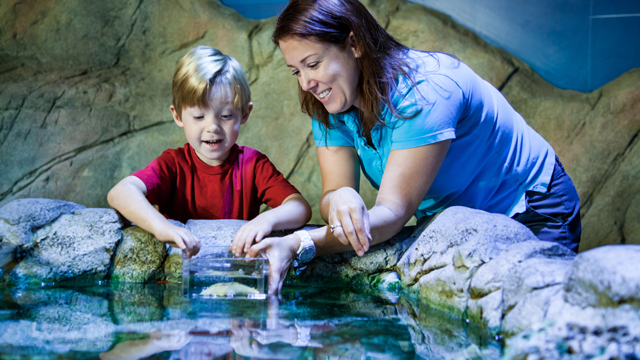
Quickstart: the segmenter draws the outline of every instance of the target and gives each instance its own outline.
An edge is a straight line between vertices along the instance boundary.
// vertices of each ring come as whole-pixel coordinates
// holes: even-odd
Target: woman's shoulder
[[[406,55],[406,61],[408,68],[408,74],[418,78],[426,77],[430,74],[437,74],[457,69],[461,66],[462,62],[453,55],[441,52],[426,51],[422,51],[411,49]]]

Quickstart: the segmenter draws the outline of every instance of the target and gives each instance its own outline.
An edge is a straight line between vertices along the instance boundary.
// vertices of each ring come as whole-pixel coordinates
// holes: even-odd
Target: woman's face
[[[358,83],[360,71],[356,60],[358,53],[354,46],[353,35],[350,35],[347,46],[344,50],[334,44],[322,43],[296,37],[290,37],[280,41],[279,46],[289,67],[297,78],[302,89],[314,95],[325,107],[329,113],[333,114],[346,111],[352,106],[358,107]]]

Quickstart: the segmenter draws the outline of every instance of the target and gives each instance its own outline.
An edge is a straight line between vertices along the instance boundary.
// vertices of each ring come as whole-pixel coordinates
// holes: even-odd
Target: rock
[[[398,292],[402,289],[401,285],[401,281],[398,275],[394,270],[390,272],[384,272],[379,274],[375,274],[375,280],[372,281],[371,285],[375,287],[380,290],[392,292]]]
[[[611,244],[631,244],[640,245],[640,184],[637,180],[640,176],[640,148],[637,136],[629,141],[626,148],[620,150],[618,155],[608,169],[599,186],[590,199],[583,200],[584,205],[582,209],[583,235],[580,247],[581,252],[600,246]],[[639,122],[637,113],[628,114],[628,122]],[[624,89],[633,92],[640,93],[640,88],[634,89]],[[621,144],[627,139],[621,138],[616,140]],[[640,83],[640,70],[635,80]],[[619,91],[619,95],[625,97],[629,95]],[[640,109],[640,105],[637,100],[635,108]],[[627,99],[632,103],[632,99]]]
[[[623,304],[629,304],[640,308],[640,279],[638,275],[637,268],[640,261],[640,245],[609,245],[587,251],[579,254],[571,264],[564,283],[565,299],[570,304],[581,307],[589,306],[594,307],[610,307],[614,308]]]
[[[636,358],[640,356],[640,312],[628,303],[615,308],[607,308],[581,307],[572,305],[564,301],[562,291],[548,299],[548,309],[543,323],[539,323],[506,340],[505,359],[520,359],[527,356],[531,357],[555,359],[564,357],[570,354],[573,359],[590,359],[610,352],[613,356],[604,358],[617,358],[612,353],[617,352],[619,358]]]
[[[380,280],[377,274],[394,271],[396,265],[406,250],[416,238],[411,236],[413,228],[406,227],[387,241],[373,246],[361,257],[357,256],[354,251],[344,253],[320,256],[309,262],[307,268],[297,276],[294,271],[290,271],[287,280],[290,284],[297,285],[307,284],[311,281],[315,283],[324,283],[333,285],[344,284],[350,284],[354,286],[362,286],[376,283]],[[312,229],[316,226],[309,226],[304,229]]]
[[[491,333],[498,333],[502,327],[503,309],[503,290],[504,282],[513,277],[516,269],[520,263],[529,259],[540,259],[545,262],[552,259],[570,261],[576,254],[567,248],[557,243],[535,240],[530,240],[513,244],[490,261],[478,268],[471,280],[470,289],[470,298],[468,306],[468,315],[475,320],[485,321]],[[518,302],[513,300],[514,294],[511,289],[509,297],[512,305]]]
[[[173,283],[181,284],[183,276],[182,269],[182,250],[174,247],[168,246],[167,249],[167,254],[164,261],[164,280]],[[186,227],[186,225],[178,221],[172,220],[168,220],[174,225],[182,227]]]
[[[110,267],[111,259],[122,236],[121,227],[119,219],[114,210],[106,209],[83,209],[72,215],[62,215],[53,223],[39,229],[34,235],[33,245],[26,255],[25,259],[18,264],[10,274],[9,281],[19,285],[62,282],[89,283],[105,279]]]
[[[542,325],[547,321],[552,321],[552,319],[547,319],[546,315],[550,306],[550,299],[562,293],[562,285],[553,285],[537,289],[533,289],[529,292],[522,295],[518,302],[510,309],[505,314],[502,320],[501,329],[501,334],[506,337],[512,336],[526,330],[534,329],[538,326]]]
[[[65,214],[72,214],[86,207],[77,204],[65,201],[52,199],[39,199],[31,198],[29,199],[18,199],[10,202],[0,208],[0,241],[10,243],[14,245],[25,245],[30,246],[33,239],[33,233],[39,229],[49,224]]]
[[[116,255],[113,266],[113,271],[111,275],[111,280],[121,282],[150,282],[163,279],[163,263],[167,254],[167,245],[156,239],[154,235],[141,228],[133,226],[122,230],[123,238]]]
[[[575,257],[575,253],[560,244],[552,242],[540,241],[536,239],[513,244],[489,262],[480,267],[473,277],[471,285],[471,293],[474,298],[480,298],[498,290],[502,289],[503,283],[505,279],[513,275],[513,271],[516,266],[525,260],[533,258],[571,260]]]
[[[495,359],[500,358],[500,345],[492,339],[485,337],[481,330],[468,323],[463,319],[453,316],[449,313],[433,307],[403,293],[396,305],[398,315],[410,332],[412,345],[419,356],[426,359],[468,359],[472,358]]]
[[[396,268],[402,280],[403,287],[411,287],[419,292],[424,299],[455,312],[465,311],[470,295],[469,289],[472,276],[478,268],[500,254],[508,246],[519,242],[536,239],[529,229],[504,215],[492,214],[482,211],[461,207],[451,207],[441,212],[422,233],[401,259]]]
[[[551,144],[574,182],[580,196],[583,232],[579,251],[584,251],[600,245],[626,243],[624,227],[632,227],[639,223],[637,217],[632,219],[634,199],[639,190],[637,181],[639,156],[638,137],[640,126],[640,70],[633,69],[599,89],[589,93],[582,93],[557,89],[542,79],[528,67],[520,67],[518,72],[513,75],[502,91],[509,102],[526,120],[539,133]],[[640,243],[640,239],[635,234],[630,237],[631,243]]]
[[[511,275],[504,280],[503,291],[503,298],[505,314],[509,312],[513,307],[520,303],[523,298],[534,291],[555,286],[561,286],[566,273],[571,261],[569,260],[541,258],[531,258],[523,261],[513,268]]]
[[[182,272],[182,250],[178,248],[170,247],[168,250],[167,255],[164,262],[164,270],[165,280],[172,283],[176,283],[181,284],[183,275]]]
[[[241,227],[249,221],[242,220],[189,220],[185,227],[200,239],[201,244],[201,248],[199,253],[193,257],[194,259],[204,257],[222,251],[222,247],[228,248],[231,246],[234,236]]]

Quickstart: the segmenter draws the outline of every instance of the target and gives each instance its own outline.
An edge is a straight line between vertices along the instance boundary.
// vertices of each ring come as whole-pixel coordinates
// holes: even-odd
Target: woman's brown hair
[[[383,124],[380,114],[384,102],[395,117],[406,119],[416,116],[401,115],[393,105],[390,98],[394,89],[396,77],[400,74],[406,76],[408,68],[405,55],[410,49],[400,43],[387,32],[358,0],[291,0],[287,6],[278,17],[272,39],[278,47],[280,41],[292,37],[297,37],[337,45],[346,50],[350,33],[354,35],[356,48],[360,55],[356,60],[360,69],[358,89],[359,115],[362,133],[366,138],[369,145],[373,145],[370,133],[375,124]],[[330,125],[328,112],[324,106],[314,95],[299,88],[299,94],[302,111],[315,118],[328,129]]]

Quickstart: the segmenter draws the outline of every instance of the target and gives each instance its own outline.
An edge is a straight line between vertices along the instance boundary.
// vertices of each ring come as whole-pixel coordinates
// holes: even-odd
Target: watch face
[[[314,246],[308,246],[310,247],[305,247],[299,252],[298,256],[299,262],[304,263],[311,261],[314,258],[316,251]]]

